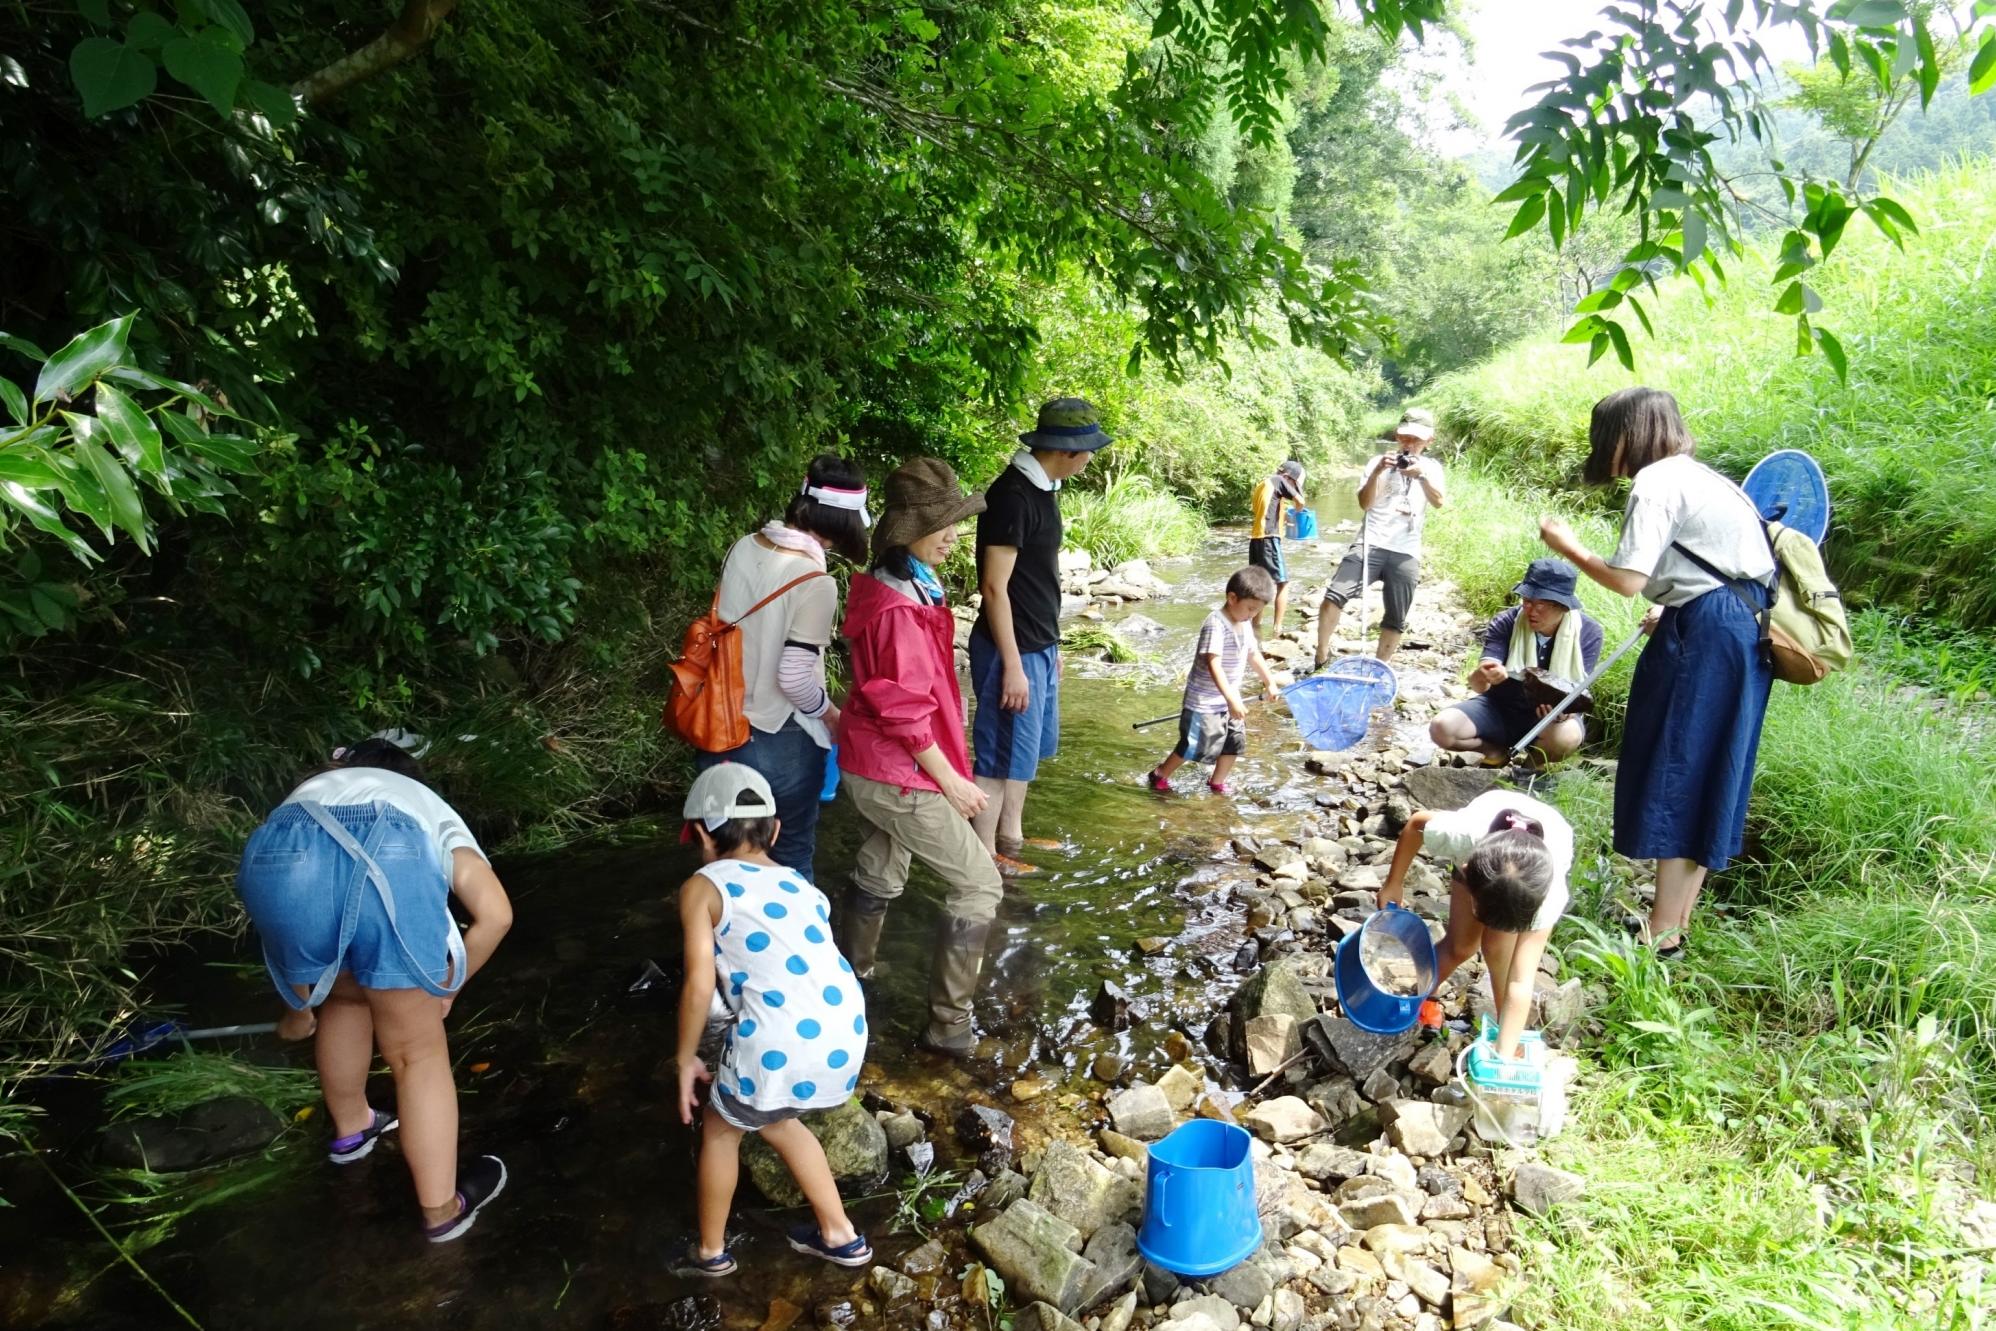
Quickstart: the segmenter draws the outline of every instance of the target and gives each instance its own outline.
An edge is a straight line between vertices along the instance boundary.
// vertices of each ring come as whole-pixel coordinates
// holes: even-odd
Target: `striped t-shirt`
[[[1182,703],[1183,710],[1221,715],[1228,711],[1228,704],[1220,691],[1204,658],[1208,656],[1216,657],[1222,672],[1238,693],[1253,644],[1252,621],[1235,622],[1216,609],[1204,621],[1195,646],[1195,660],[1188,677]]]

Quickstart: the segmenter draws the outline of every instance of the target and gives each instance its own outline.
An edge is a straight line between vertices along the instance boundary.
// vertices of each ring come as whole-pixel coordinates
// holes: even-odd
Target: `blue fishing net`
[[[1315,749],[1337,751],[1350,748],[1362,740],[1370,726],[1373,711],[1392,702],[1397,693],[1397,681],[1390,666],[1374,657],[1353,657],[1338,662],[1325,673],[1309,676],[1285,689],[1285,700],[1304,737]]]

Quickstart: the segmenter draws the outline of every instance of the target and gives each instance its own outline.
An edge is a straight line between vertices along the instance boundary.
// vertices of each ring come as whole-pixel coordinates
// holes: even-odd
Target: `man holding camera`
[[[1423,524],[1428,508],[1440,508],[1444,503],[1443,471],[1439,462],[1424,455],[1435,434],[1432,415],[1421,408],[1407,409],[1395,429],[1397,451],[1378,456],[1367,468],[1357,498],[1365,517],[1359,538],[1345,554],[1324,595],[1319,618],[1315,665],[1321,667],[1330,657],[1333,636],[1347,601],[1375,582],[1383,584],[1384,610],[1376,655],[1382,661],[1390,660],[1400,643],[1418,579]]]

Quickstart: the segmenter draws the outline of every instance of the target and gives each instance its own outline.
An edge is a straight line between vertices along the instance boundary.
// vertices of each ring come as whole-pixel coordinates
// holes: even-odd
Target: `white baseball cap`
[[[731,819],[775,817],[776,811],[773,793],[767,779],[754,768],[735,762],[722,762],[701,772],[689,790],[683,804],[682,817],[688,825],[682,829],[681,842],[692,840],[691,822],[698,820],[710,833]]]

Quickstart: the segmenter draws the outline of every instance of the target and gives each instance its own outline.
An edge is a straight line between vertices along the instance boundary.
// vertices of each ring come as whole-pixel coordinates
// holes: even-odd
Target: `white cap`
[[[723,762],[701,772],[687,793],[682,816],[687,821],[699,820],[710,833],[730,819],[775,817],[776,811],[773,793],[767,779],[754,768],[735,762]]]

